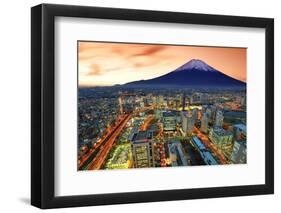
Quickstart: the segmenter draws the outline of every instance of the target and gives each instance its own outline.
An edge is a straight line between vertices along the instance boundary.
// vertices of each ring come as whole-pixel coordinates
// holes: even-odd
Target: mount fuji
[[[159,77],[153,78],[154,79],[136,81],[127,83],[121,86],[132,88],[167,88],[171,87],[190,88],[246,88],[246,83],[231,77],[221,72],[210,66],[203,61],[198,59],[193,59],[175,70],[168,73]]]

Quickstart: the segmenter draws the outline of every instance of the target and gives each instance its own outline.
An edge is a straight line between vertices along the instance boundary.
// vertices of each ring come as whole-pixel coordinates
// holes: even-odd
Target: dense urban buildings
[[[151,89],[137,89],[113,87],[99,88],[79,88],[79,120],[78,169],[83,170],[164,167],[205,165],[240,164],[247,163],[246,100],[246,91],[239,89],[213,89],[207,91],[203,89],[163,89],[159,90]]]

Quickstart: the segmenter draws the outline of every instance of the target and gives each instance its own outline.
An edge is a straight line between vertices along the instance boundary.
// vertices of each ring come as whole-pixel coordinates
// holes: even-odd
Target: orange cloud
[[[90,66],[90,70],[91,71],[87,72],[87,76],[89,76],[102,75],[102,71],[99,65],[97,64],[93,64]]]
[[[215,47],[176,45],[139,44],[123,43],[97,42],[82,42],[78,42],[78,58],[79,80],[79,85],[90,85],[94,86],[99,85],[110,85],[126,83],[131,81],[154,78],[165,74],[174,70],[194,58],[201,59],[211,66],[224,73],[234,78],[244,81],[246,81],[246,58],[247,48],[241,48]]]
[[[144,48],[141,52],[130,55],[133,57],[140,56],[150,56],[155,54],[156,53],[161,51],[165,49],[165,46],[157,45],[159,46],[154,45],[156,46],[151,46],[151,47],[149,46]]]

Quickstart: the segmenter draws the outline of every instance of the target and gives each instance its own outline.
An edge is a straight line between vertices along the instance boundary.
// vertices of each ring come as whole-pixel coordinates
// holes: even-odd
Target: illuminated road
[[[201,139],[201,140],[204,144],[207,147],[218,157],[222,165],[223,164],[228,164],[228,162],[224,155],[221,152],[216,146],[215,144],[211,142],[209,138],[204,134],[196,127],[194,127],[195,131],[197,137]]]
[[[98,169],[101,167],[105,160],[107,155],[112,147],[116,139],[119,135],[125,126],[128,121],[132,116],[130,113],[130,115],[126,114],[120,120],[117,125],[114,126],[109,129],[107,134],[101,138],[101,139],[95,146],[90,149],[89,153],[80,160],[78,166],[79,170],[89,170]],[[146,107],[141,110],[140,110],[133,113],[137,113],[144,112],[151,109],[151,107]]]
[[[149,115],[145,120],[143,124],[141,125],[140,130],[140,131],[144,131],[147,130],[147,129],[151,123],[153,121],[154,117],[153,115]]]
[[[107,140],[104,145],[97,154],[95,158],[90,162],[88,167],[86,168],[89,170],[96,170],[100,169],[106,159],[107,156],[115,142],[117,137],[118,137],[124,128],[131,117],[130,115],[126,115],[122,120],[118,126]]]
[[[120,119],[120,120],[117,125],[113,126],[108,132],[105,136],[103,136],[101,140],[95,146],[91,148],[90,152],[84,157],[81,159],[78,165],[79,170],[83,170],[93,168],[92,163],[96,157],[101,156],[101,157],[100,161],[103,158],[104,150],[112,147],[112,144],[116,138],[120,133],[122,129],[123,129],[127,122],[131,117],[131,115],[124,115],[124,117]],[[113,137],[115,139],[112,141]],[[111,145],[111,146],[109,145],[110,143]]]

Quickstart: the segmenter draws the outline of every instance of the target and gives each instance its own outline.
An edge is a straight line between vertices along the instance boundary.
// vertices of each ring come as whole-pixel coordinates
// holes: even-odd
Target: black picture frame
[[[95,7],[42,4],[31,8],[31,125],[31,204],[37,207],[45,209],[50,208],[69,207],[114,204],[146,202],[205,198],[213,198],[233,196],[244,196],[251,195],[270,194],[274,193],[274,20],[270,18],[263,18],[217,15],[140,10]],[[55,75],[54,62],[55,58],[54,29],[55,17],[68,17],[93,18],[107,19],[170,23],[194,24],[207,25],[230,26],[257,28],[264,28],[266,36],[265,61],[265,68],[266,76],[265,80],[266,90],[266,108],[265,167],[265,184],[259,185],[235,186],[230,186],[209,188],[187,189],[122,193],[102,194],[64,196],[56,197],[54,194],[55,184],[54,157],[55,110]]]

